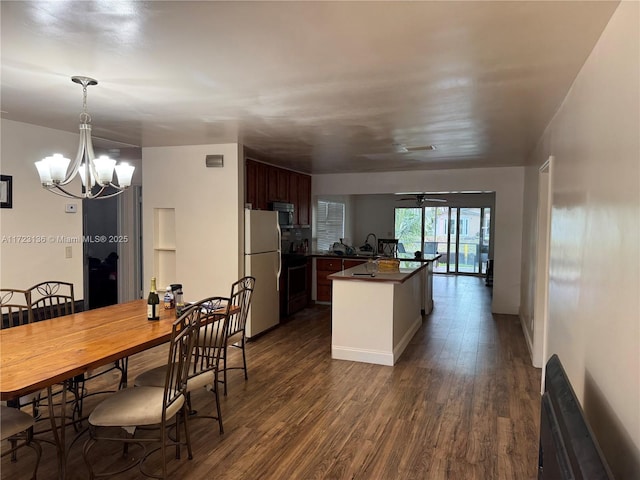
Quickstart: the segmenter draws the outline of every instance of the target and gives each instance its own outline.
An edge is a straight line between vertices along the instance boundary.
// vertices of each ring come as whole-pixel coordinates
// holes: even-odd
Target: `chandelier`
[[[130,186],[132,177],[135,167],[125,162],[116,165],[116,161],[103,154],[96,159],[93,149],[91,134],[91,118],[87,110],[87,87],[99,84],[97,80],[82,76],[73,76],[70,80],[83,86],[83,109],[80,115],[80,138],[78,151],[74,162],[60,154],[56,153],[35,163],[43,187],[55,194],[69,198],[84,199],[101,199],[113,197],[121,193]],[[65,187],[74,180],[77,174],[80,178],[82,185],[81,193],[77,194],[69,191]],[[114,169],[117,177],[117,184],[113,184],[113,177]]]

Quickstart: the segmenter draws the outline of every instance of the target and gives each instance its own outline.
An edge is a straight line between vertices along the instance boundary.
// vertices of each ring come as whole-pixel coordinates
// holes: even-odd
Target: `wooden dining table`
[[[48,388],[50,409],[53,410],[51,387],[57,384],[65,386],[66,382],[78,375],[170,341],[173,323],[176,319],[174,310],[160,309],[160,320],[147,320],[147,301],[142,299],[77,313],[48,320],[0,330],[0,399],[9,400]],[[64,480],[66,467],[64,416],[66,405],[66,388],[63,388],[61,412],[62,425],[57,427],[54,415],[50,415],[55,442],[58,448],[59,468],[59,477]],[[230,310],[232,314],[239,308],[232,306]]]

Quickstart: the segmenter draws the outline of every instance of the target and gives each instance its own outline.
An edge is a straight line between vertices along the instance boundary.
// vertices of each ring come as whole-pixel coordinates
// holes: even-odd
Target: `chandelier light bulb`
[[[125,188],[131,185],[132,178],[135,167],[130,165],[125,162],[123,162],[115,167],[116,175],[120,186]]]
[[[46,187],[53,185],[53,183],[47,159],[44,159],[34,163],[40,176],[40,180],[43,186]]]
[[[82,163],[79,168],[78,173],[81,179],[81,181],[84,188],[87,184],[86,180],[87,164],[83,163]],[[93,175],[91,171],[91,169],[89,169],[89,173],[90,185],[91,189],[95,184],[95,180]]]
[[[109,185],[112,181],[114,169],[116,161],[112,159],[105,155],[102,155],[93,161],[95,169],[97,176],[97,182],[102,186]]]
[[[44,159],[49,167],[50,174],[54,184],[63,182],[67,174],[67,170],[70,163],[70,159],[63,156],[62,154],[57,153]]]

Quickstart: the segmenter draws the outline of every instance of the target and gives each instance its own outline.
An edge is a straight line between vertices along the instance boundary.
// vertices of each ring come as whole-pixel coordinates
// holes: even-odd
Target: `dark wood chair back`
[[[60,281],[46,281],[33,286],[29,290],[32,321],[41,321],[75,313],[75,306],[74,287],[72,283]]]
[[[0,296],[1,328],[8,328],[31,323],[32,319],[30,307],[31,303],[29,291],[16,289],[3,289],[0,289]]]
[[[256,278],[249,276],[245,276],[232,285],[230,298],[231,304],[240,307],[238,313],[231,315],[229,320],[228,329],[228,338],[240,333],[244,334],[248,314],[255,285]]]

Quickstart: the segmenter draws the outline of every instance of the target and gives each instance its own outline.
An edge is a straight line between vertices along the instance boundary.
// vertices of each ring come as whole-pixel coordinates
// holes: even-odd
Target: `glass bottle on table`
[[[172,309],[175,307],[175,301],[173,293],[170,286],[167,286],[163,301],[164,301],[164,308],[165,310]]]
[[[160,306],[159,296],[157,292],[156,283],[156,278],[152,276],[151,281],[150,289],[147,301],[147,320],[159,320],[159,304]]]
[[[182,285],[180,284],[176,284],[175,295],[174,293],[175,308],[176,318],[178,318],[182,315],[184,308],[185,310],[185,305],[183,296]]]

